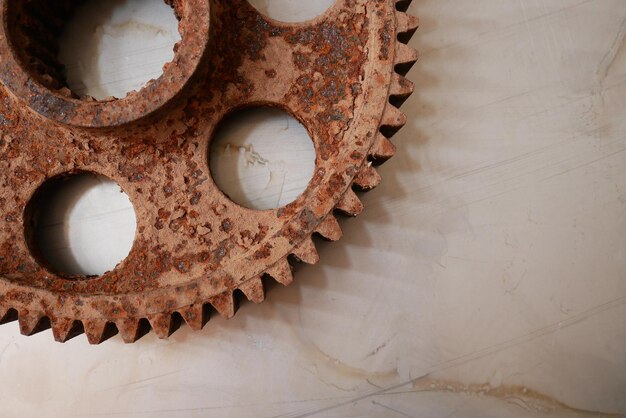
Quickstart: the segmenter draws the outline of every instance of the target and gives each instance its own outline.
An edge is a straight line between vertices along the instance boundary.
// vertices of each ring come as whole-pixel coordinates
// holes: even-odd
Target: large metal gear
[[[184,321],[196,331],[205,325],[211,307],[228,319],[236,313],[235,291],[240,290],[252,302],[261,302],[265,296],[263,280],[270,277],[286,286],[293,281],[290,259],[314,265],[319,259],[312,237],[316,233],[329,240],[338,240],[343,235],[334,213],[356,216],[364,209],[354,190],[371,190],[382,181],[374,166],[393,156],[395,149],[389,139],[407,120],[397,107],[413,92],[413,84],[403,77],[418,56],[407,44],[419,21],[405,13],[411,0],[339,0],[318,19],[300,24],[284,24],[264,17],[244,0],[168,0],[180,21],[181,42],[177,46],[174,60],[165,66],[163,76],[124,98],[101,101],[77,96],[66,87],[63,67],[57,62],[58,46],[55,40],[80,0],[2,0],[0,38],[0,223],[0,321],[18,320],[22,334],[29,335],[51,327],[56,340],[62,342],[84,332],[91,343],[98,344],[118,332],[130,344],[152,329],[161,338],[166,338]],[[273,106],[286,110],[307,128],[317,153],[315,174],[307,189],[295,202],[276,210],[256,211],[236,205],[213,183],[207,158],[211,139],[221,120],[232,112],[249,106]],[[32,242],[33,223],[47,185],[77,171],[96,173],[116,181],[132,200],[137,216],[137,236],[129,256],[112,271],[100,277],[68,277],[54,273],[38,254]]]

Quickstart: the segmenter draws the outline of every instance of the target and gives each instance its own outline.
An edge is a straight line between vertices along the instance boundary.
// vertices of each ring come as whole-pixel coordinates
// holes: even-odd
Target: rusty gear
[[[257,304],[265,298],[263,279],[270,277],[286,286],[293,281],[289,258],[313,265],[319,258],[311,235],[316,233],[329,240],[338,240],[343,235],[334,212],[355,216],[364,209],[354,190],[371,190],[381,182],[375,166],[393,156],[395,149],[389,139],[407,120],[397,107],[413,92],[413,84],[403,77],[418,57],[406,44],[419,23],[405,13],[411,0],[339,0],[315,21],[287,25],[264,17],[244,0],[167,0],[179,18],[181,38],[173,61],[165,65],[163,76],[123,98],[99,101],[76,95],[66,87],[63,68],[57,61],[58,47],[55,40],[80,0],[0,0],[2,23],[0,38],[0,217],[0,321],[18,320],[22,334],[29,335],[51,327],[56,340],[62,342],[83,332],[94,345],[119,332],[125,342],[134,342],[152,328],[160,338],[166,338],[185,320],[195,331],[205,326],[210,306],[228,319],[235,314],[237,289]],[[220,121],[233,111],[249,106],[273,106],[286,110],[307,128],[317,153],[315,174],[307,189],[295,202],[276,210],[254,211],[235,204],[217,188],[211,177],[208,160],[210,141]],[[100,277],[68,277],[51,272],[32,245],[33,214],[38,211],[37,196],[48,183],[77,172],[97,173],[116,181],[132,200],[137,216],[137,236],[129,256],[113,270]]]

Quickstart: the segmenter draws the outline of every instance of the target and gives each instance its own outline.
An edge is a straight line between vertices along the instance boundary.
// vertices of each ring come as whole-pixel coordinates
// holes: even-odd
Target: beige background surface
[[[409,75],[418,89],[404,107],[410,122],[394,139],[399,154],[381,169],[383,186],[363,196],[367,211],[359,218],[343,222],[345,237],[340,243],[319,245],[322,260],[318,266],[298,268],[296,283],[288,288],[273,286],[264,305],[245,304],[233,321],[214,318],[200,334],[183,327],[168,342],[151,335],[128,347],[117,337],[98,347],[90,347],[82,336],[64,345],[53,343],[49,331],[30,338],[19,336],[16,324],[0,327],[0,416],[73,416],[358,417],[602,416],[598,411],[626,414],[626,40],[626,0],[414,0],[409,12],[421,16],[422,27],[412,42],[423,57]],[[317,0],[284,3],[300,11],[319,6]],[[267,6],[280,0],[257,1],[259,8]]]

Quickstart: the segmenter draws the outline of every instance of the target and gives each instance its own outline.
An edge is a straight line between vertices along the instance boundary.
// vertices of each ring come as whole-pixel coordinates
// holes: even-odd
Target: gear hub
[[[91,343],[97,344],[119,332],[125,342],[134,342],[152,328],[160,338],[167,338],[184,321],[195,330],[204,327],[211,309],[230,319],[236,312],[235,291],[240,290],[251,302],[261,302],[265,295],[263,279],[271,278],[287,286],[293,281],[290,260],[313,264],[319,259],[311,236],[316,233],[329,240],[338,240],[342,233],[334,214],[357,215],[364,209],[354,190],[371,190],[381,182],[375,166],[393,156],[395,149],[389,139],[407,120],[398,108],[414,89],[404,75],[417,59],[417,53],[406,45],[419,23],[405,13],[410,0],[340,0],[314,21],[287,25],[264,17],[245,0],[168,0],[178,17],[181,36],[173,61],[165,65],[162,76],[124,97],[98,101],[90,97],[79,97],[67,87],[55,40],[80,0],[0,0],[0,172],[4,173],[0,185],[0,322],[18,320],[22,334],[30,335],[51,327],[56,340],[62,342],[84,332]],[[219,190],[211,176],[208,156],[211,139],[221,120],[233,112],[251,106],[273,106],[289,112],[307,128],[317,153],[315,174],[306,191],[294,202],[277,210],[257,211],[237,205]],[[47,183],[78,172],[96,173],[116,181],[129,196],[137,213],[137,234],[131,253],[114,270],[98,277],[70,277],[55,273],[38,254],[32,242],[39,196]]]

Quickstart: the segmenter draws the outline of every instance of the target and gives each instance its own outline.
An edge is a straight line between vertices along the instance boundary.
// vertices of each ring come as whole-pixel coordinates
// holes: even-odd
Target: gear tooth
[[[398,108],[391,104],[387,104],[382,118],[381,127],[385,128],[394,132],[390,135],[392,135],[405,125],[407,121],[407,118],[405,114],[401,112]],[[381,129],[382,132],[385,129]],[[384,135],[387,132],[383,132]]]
[[[317,227],[316,232],[326,239],[332,241],[337,241],[342,238],[343,234],[342,229],[334,215],[330,214]]]
[[[406,43],[408,42],[418,28],[419,26],[419,18],[415,16],[410,15],[404,12],[398,11],[396,15],[397,28],[398,38],[401,42]]]
[[[243,292],[247,299],[256,304],[263,302],[265,299],[265,292],[263,282],[261,276],[252,278],[238,288]]]
[[[120,319],[115,321],[116,326],[124,343],[129,344],[133,343],[137,341],[144,336],[150,331],[151,327],[147,320],[143,319],[131,318],[124,319]]]
[[[419,58],[418,52],[414,49],[401,42],[396,42],[395,55],[395,66],[396,72],[405,76]]]
[[[84,331],[87,336],[88,340],[90,344],[95,345],[99,344],[107,340],[117,334],[118,330],[114,324],[102,319],[91,319],[89,320],[83,320]]]
[[[192,330],[198,331],[202,330],[208,321],[209,317],[209,311],[205,305],[199,304],[195,304],[188,307],[183,308],[178,311],[182,317]]]
[[[304,263],[313,265],[319,262],[320,258],[318,252],[314,243],[310,236],[308,237],[292,251],[292,255],[293,255],[300,261]]]
[[[64,343],[77,336],[83,333],[84,331],[82,322],[73,319],[61,318],[56,319],[52,320],[52,330],[54,338],[57,342]]]
[[[20,312],[18,320],[21,333],[26,336],[31,336],[51,328],[50,319],[42,313],[34,313],[26,311],[24,312]]]
[[[390,99],[390,103],[397,107],[401,106],[406,100],[414,91],[414,84],[406,78],[396,73],[393,73],[390,88],[389,95]]]
[[[394,156],[396,152],[396,148],[394,144],[381,133],[380,132],[376,139],[373,147],[371,153],[371,157],[378,163],[384,162]]]
[[[285,286],[292,284],[294,279],[292,270],[290,265],[287,259],[281,259],[269,269],[266,272],[266,274],[272,277],[276,281],[281,284]]]
[[[350,187],[346,192],[336,207],[337,209],[346,214],[355,217],[362,213],[364,208],[363,204],[358,197],[354,191]]]
[[[371,190],[377,187],[381,183],[382,179],[376,169],[369,164],[363,168],[355,178],[354,183],[360,188],[364,190]]]
[[[236,311],[234,297],[232,291],[228,291],[210,299],[209,298],[209,302],[221,316],[227,319],[234,317]]]
[[[151,315],[148,320],[152,328],[159,339],[166,339],[172,335],[181,325],[180,317],[179,315],[167,314],[164,313],[162,314]]]
[[[5,308],[0,308],[0,312],[2,312],[2,314],[0,314],[0,325],[6,324],[18,320],[18,313],[16,309],[10,308],[5,310]]]

